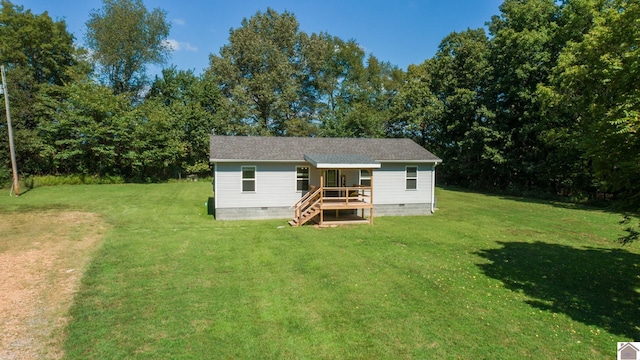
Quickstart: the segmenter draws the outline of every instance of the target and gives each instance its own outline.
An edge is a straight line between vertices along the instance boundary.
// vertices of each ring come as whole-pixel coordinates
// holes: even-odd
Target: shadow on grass
[[[515,242],[498,242],[503,247],[496,249],[481,250],[477,254],[491,262],[478,265],[486,275],[503,282],[506,288],[523,293],[531,298],[527,303],[536,308],[566,314],[576,321],[603,328],[613,334],[624,336],[633,340],[640,340],[640,255],[621,249],[589,248],[581,249],[567,246],[537,242],[533,243]]]

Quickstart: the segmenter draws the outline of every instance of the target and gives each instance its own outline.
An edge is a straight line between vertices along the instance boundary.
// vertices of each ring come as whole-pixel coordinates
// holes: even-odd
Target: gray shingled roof
[[[410,139],[395,138],[391,139],[369,138],[323,138],[301,137],[277,137],[231,136],[211,135],[210,140],[210,158],[211,162],[242,160],[261,161],[304,161],[304,154],[348,154],[364,156],[377,161],[413,161],[442,162],[439,158]]]

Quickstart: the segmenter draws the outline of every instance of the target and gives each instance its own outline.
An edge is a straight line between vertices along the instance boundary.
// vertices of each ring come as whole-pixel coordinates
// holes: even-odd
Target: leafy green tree
[[[430,71],[433,79],[432,91],[444,106],[439,117],[439,131],[436,142],[440,146],[439,154],[445,160],[440,171],[440,179],[444,182],[466,186],[477,187],[491,186],[494,172],[504,161],[500,134],[495,129],[494,114],[488,110],[486,94],[489,85],[492,68],[489,61],[489,41],[483,29],[469,30],[460,33],[454,32],[443,39],[435,56],[431,61]]]
[[[384,136],[385,124],[389,121],[392,101],[402,83],[403,72],[389,63],[379,61],[374,55],[369,55],[365,63],[365,54],[362,48],[353,40],[346,41],[326,33],[309,35],[304,48],[309,81],[307,87],[311,89],[309,98],[316,103],[308,105],[312,114],[317,114],[317,118],[313,118],[319,125],[319,135],[331,137],[375,137]]]
[[[217,82],[226,100],[218,110],[228,116],[233,133],[297,136],[319,135],[324,136],[382,136],[389,117],[392,99],[400,86],[402,71],[371,56],[365,61],[365,52],[354,40],[346,41],[325,33],[307,35],[299,30],[299,25],[293,14],[286,12],[280,14],[269,8],[265,13],[259,12],[249,19],[244,19],[240,28],[231,30],[230,43],[222,48],[219,55],[211,55],[207,76]]]
[[[640,162],[638,158],[640,151],[640,89],[638,85],[640,81],[640,4],[636,1],[616,0],[586,2],[585,13],[593,17],[592,26],[583,37],[571,42],[564,48],[557,67],[557,84],[558,104],[569,104],[584,133],[582,144],[585,148],[588,159],[593,165],[594,173],[604,190],[617,193],[627,207],[636,212],[640,212]]]
[[[156,76],[154,81],[151,86],[147,98],[156,98],[162,101],[166,107],[175,104],[189,104],[198,99],[202,95],[198,93],[197,87],[199,80],[192,70],[179,70],[174,66],[162,70],[161,76]]]
[[[363,62],[365,53],[354,40],[346,41],[326,33],[311,34],[310,41],[313,45],[313,52],[306,55],[311,61],[311,72],[316,95],[318,118],[320,125],[320,135],[332,137],[341,136],[350,136],[350,132],[346,123],[346,119],[353,108],[360,91],[360,85],[366,75]]]
[[[96,83],[86,76],[63,87],[57,86],[48,87],[46,94],[42,97],[39,112],[43,120],[39,129],[53,173],[58,174],[83,174],[89,176],[121,176],[128,181],[157,181],[180,175],[183,164],[188,157],[189,143],[185,136],[183,113],[176,113],[172,106],[165,105],[160,99],[149,99],[134,107],[126,94],[115,95],[110,88]]]
[[[183,145],[183,156],[175,160],[178,172],[197,173],[208,172],[209,135],[213,129],[220,133],[224,133],[221,128],[217,108],[222,98],[216,87],[211,85],[206,77],[196,77],[192,71],[182,71],[172,67],[162,71],[162,77],[156,77],[147,97],[147,102],[160,106],[164,106],[166,111],[165,115],[169,120],[170,127]]]
[[[249,132],[265,135],[289,135],[293,132],[304,133],[309,126],[308,115],[299,99],[307,96],[302,85],[304,59],[301,51],[301,37],[297,20],[293,14],[286,12],[281,14],[269,8],[265,13],[259,12],[249,19],[244,19],[240,28],[230,30],[229,44],[222,47],[219,55],[211,55],[210,60],[210,75],[217,79],[222,93],[229,101],[224,103],[226,113],[230,115],[233,121],[245,122]]]
[[[86,39],[88,47],[92,50],[94,59],[98,62],[103,80],[112,88],[115,94],[127,93],[135,98],[147,83],[146,66],[150,64],[161,64],[165,62],[169,54],[169,46],[165,43],[171,26],[166,20],[166,13],[160,9],[155,9],[149,13],[141,0],[104,0],[103,8],[90,12],[89,19],[86,24],[87,28]]]
[[[60,85],[69,80],[69,69],[76,65],[76,53],[73,44],[73,36],[68,32],[64,21],[53,21],[47,13],[36,14],[6,0],[1,2],[0,21],[0,63],[5,64],[12,119],[19,171],[24,174],[45,173],[49,171],[46,161],[41,155],[45,147],[38,133],[38,118],[36,112],[40,92],[43,86],[55,84]],[[8,141],[0,141],[0,173],[2,168],[8,168],[9,154]],[[7,139],[6,118],[5,111],[0,111],[0,139]]]
[[[130,176],[132,172],[131,167],[135,157],[135,124],[127,121],[125,114],[130,110],[128,100],[122,95],[114,95],[110,89],[87,80],[73,82],[63,87],[49,87],[40,106],[40,115],[43,119],[39,129],[44,142],[48,145],[47,152],[52,163],[53,173],[63,174],[106,175],[121,175]]]
[[[346,109],[344,116],[341,120],[345,129],[345,136],[354,137],[381,137],[385,135],[387,125],[393,117],[393,106],[394,100],[402,85],[404,74],[401,70],[387,62],[381,62],[373,55],[368,56],[362,76],[357,76],[353,79],[347,79],[350,84],[346,91],[347,96],[341,99],[349,99],[343,104]]]
[[[47,12],[36,16],[29,10],[25,11],[23,6],[15,5],[9,1],[3,0],[0,15],[0,40],[0,61],[11,69],[22,69],[27,77],[36,84],[61,84],[68,78],[65,73],[67,68],[75,63],[74,58],[73,36],[68,32],[64,21],[53,21]]]
[[[560,9],[553,0],[533,0],[529,1],[507,0],[500,7],[501,15],[493,17],[488,26],[491,34],[490,49],[490,61],[493,70],[488,105],[489,110],[495,113],[495,130],[502,136],[504,162],[498,167],[494,178],[498,180],[496,185],[501,188],[514,188],[524,190],[536,190],[553,191],[551,179],[552,173],[563,170],[549,166],[544,160],[549,149],[545,149],[545,141],[539,136],[555,125],[545,123],[541,110],[542,102],[537,92],[539,86],[547,84],[558,55],[563,44],[559,40],[557,18]]]
[[[183,171],[185,160],[188,156],[190,144],[185,140],[184,131],[176,120],[180,114],[176,114],[171,107],[163,106],[155,99],[146,100],[142,105],[136,107],[132,114],[138,123],[134,137],[139,144],[136,148],[136,170],[134,179],[146,182],[178,177]]]
[[[430,73],[431,61],[427,61],[420,65],[409,65],[405,78],[404,83],[394,100],[393,121],[388,124],[387,136],[400,137],[410,137],[423,146],[429,145],[437,154],[441,148],[438,137],[442,132],[440,121],[443,109],[443,103],[433,92],[433,79]]]

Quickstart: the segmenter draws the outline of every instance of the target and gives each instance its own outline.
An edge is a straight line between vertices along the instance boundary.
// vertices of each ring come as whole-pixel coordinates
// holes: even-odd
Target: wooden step
[[[314,216],[320,212],[317,210],[313,210],[315,211],[307,211],[300,215],[302,216],[299,217],[304,218],[311,216]]]
[[[312,209],[314,210],[309,209],[301,214],[299,218],[295,218],[288,222],[292,226],[300,226],[311,220],[316,216],[317,216],[319,212],[319,208]]]
[[[309,213],[318,211],[320,209],[317,207],[312,207],[307,209],[302,213]]]

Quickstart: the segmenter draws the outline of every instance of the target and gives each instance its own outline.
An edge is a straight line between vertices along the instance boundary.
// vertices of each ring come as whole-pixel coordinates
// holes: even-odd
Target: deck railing
[[[347,205],[351,204],[364,203],[371,204],[371,193],[372,187],[368,186],[352,186],[350,187],[322,187],[322,200],[328,202],[337,203],[341,202]]]
[[[310,185],[308,190],[307,193],[302,196],[293,206],[294,208],[298,208],[303,203],[311,196],[312,196],[317,189],[317,187],[313,185]]]
[[[314,214],[305,214],[308,209],[310,213],[319,211],[319,209],[312,209],[322,201],[322,191],[314,186],[311,186],[308,192],[298,201],[294,205],[294,222],[299,226],[312,218]],[[303,214],[308,217],[305,219],[303,219]]]
[[[336,210],[336,217],[339,210],[358,209],[369,209],[369,223],[372,223],[373,217],[373,205],[372,186],[361,186],[355,185],[348,187],[321,187],[310,186],[309,191],[304,195],[293,205],[294,209],[294,220],[290,223],[295,226],[299,226],[308,221],[319,213],[320,217],[321,225],[323,221],[323,210]]]

